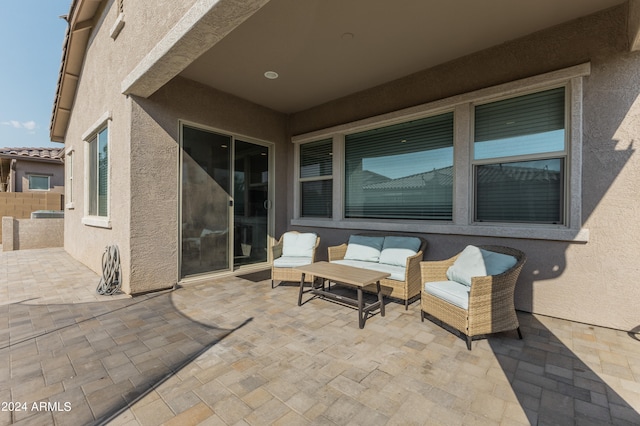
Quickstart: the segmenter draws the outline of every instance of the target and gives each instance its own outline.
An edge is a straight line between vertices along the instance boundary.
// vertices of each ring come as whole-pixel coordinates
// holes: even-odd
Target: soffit
[[[180,75],[283,113],[298,112],[343,96],[360,91],[547,28],[621,4],[624,0],[539,0],[534,2],[526,0],[471,0],[445,1],[401,0],[392,3],[386,0],[272,0],[185,69]],[[280,76],[275,81],[264,78],[265,71],[276,71]]]
[[[50,126],[50,137],[52,141],[62,142],[67,128],[70,112],[74,102],[77,84],[82,68],[85,52],[94,22],[94,18],[102,0],[73,0],[70,6],[70,11],[66,18],[69,24],[63,44],[62,58]]]

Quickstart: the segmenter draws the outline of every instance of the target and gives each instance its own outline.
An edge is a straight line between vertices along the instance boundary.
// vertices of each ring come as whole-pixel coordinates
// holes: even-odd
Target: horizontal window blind
[[[562,224],[563,211],[564,163],[562,159],[549,159],[547,160],[479,165],[475,167],[476,190],[476,221],[483,222],[505,222]]]
[[[453,181],[452,176],[453,154],[453,112],[349,135],[345,136],[345,218],[388,218],[450,220],[452,216],[452,207]]]
[[[445,114],[357,133],[346,136],[346,156],[367,157],[383,157],[448,147],[452,146],[453,136],[453,112]]]
[[[477,106],[475,108],[474,137],[474,159],[481,159],[530,154],[560,151],[564,150],[565,108],[565,89],[559,88]]]
[[[108,154],[108,138],[107,129],[105,129],[98,134],[98,212],[98,216],[102,216],[104,217],[108,216],[108,161],[109,163]]]
[[[331,178],[326,180],[322,180],[301,182],[300,188],[301,190],[301,217],[315,217],[328,218],[332,217],[332,205],[333,193],[332,189],[333,181]]]
[[[300,146],[300,178],[306,178],[332,175],[332,139],[327,139],[325,140],[304,144]]]
[[[88,194],[89,198],[88,203],[88,214],[91,216],[97,216],[98,211],[97,206],[97,202],[98,194],[97,196],[98,182],[98,149],[97,134],[89,141],[88,145],[89,167],[89,181],[88,183],[89,187]]]

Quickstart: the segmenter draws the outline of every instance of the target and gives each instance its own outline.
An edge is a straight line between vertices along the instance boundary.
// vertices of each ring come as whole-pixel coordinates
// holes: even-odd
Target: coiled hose
[[[102,270],[103,274],[96,290],[99,295],[112,295],[120,291],[121,284],[120,279],[120,259],[118,247],[116,245],[112,245],[106,247],[102,257]]]

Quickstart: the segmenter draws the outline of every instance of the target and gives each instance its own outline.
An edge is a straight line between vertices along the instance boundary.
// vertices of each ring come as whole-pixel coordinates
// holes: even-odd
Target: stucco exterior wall
[[[2,217],[2,224],[3,231],[2,236],[2,251],[20,250],[46,248],[59,247],[63,247],[63,236],[64,220],[52,218],[28,219],[19,219],[11,217]]]
[[[29,185],[29,175],[34,175],[49,176],[49,192],[64,192],[64,164],[55,164],[39,161],[30,161],[20,160],[16,162],[15,178],[16,180],[15,192],[30,192]]]
[[[502,244],[523,250],[529,256],[516,290],[516,307],[521,310],[629,331],[640,324],[637,303],[640,298],[640,286],[635,282],[640,266],[633,260],[640,249],[639,229],[640,161],[635,147],[640,133],[640,52],[629,52],[626,29],[626,7],[622,6],[511,42],[294,115],[291,119],[292,134],[300,134],[377,115],[587,62],[591,62],[591,75],[584,79],[583,132],[582,226],[591,232],[587,243],[429,234],[423,236],[429,243],[425,259],[444,259],[460,251],[468,244]],[[312,229],[322,236],[321,256],[326,256],[326,246],[343,243],[358,230]]]
[[[125,1],[123,5],[123,15],[124,25],[116,40],[121,39],[120,43],[127,47],[119,52],[123,59],[118,66],[118,71],[123,76],[128,75],[131,71],[184,15],[197,0],[181,0],[179,1]],[[107,24],[106,33],[110,32],[117,18],[116,4],[110,6],[113,10]],[[118,82],[117,88],[120,89],[121,78]],[[114,0],[108,3],[116,3]]]
[[[286,116],[182,78],[176,78],[148,99],[134,98],[132,113],[131,148],[131,269],[131,293],[139,293],[173,286],[179,279],[178,263],[180,244],[178,240],[179,218],[178,200],[179,182],[178,177],[179,155],[179,119],[185,121],[274,144],[276,171],[274,184],[278,188],[287,182],[286,174],[277,165],[285,164],[288,145],[286,138]],[[275,205],[283,205],[286,192],[278,189]],[[280,223],[286,219],[286,210],[274,207]]]
[[[210,96],[203,95],[202,88],[190,89],[193,94],[187,97],[171,82],[150,100],[141,100],[140,106],[121,93],[123,80],[197,1],[189,0],[178,2],[153,2],[153,7],[149,7],[149,2],[124,2],[124,13],[120,14],[115,1],[104,1],[97,12],[87,50],[65,139],[65,150],[73,156],[74,181],[72,203],[68,204],[65,213],[65,250],[96,272],[101,274],[101,257],[107,245],[117,244],[120,250],[123,274],[122,289],[128,293],[138,293],[170,287],[176,283],[178,262],[177,215],[178,120],[182,119],[282,145],[286,135],[285,117],[235,98],[212,91]],[[109,117],[109,212],[110,225],[106,227],[82,224],[86,217],[85,192],[86,143],[83,138],[106,113]],[[119,21],[124,21],[124,25],[115,37],[113,30]],[[277,173],[281,181],[285,181],[283,168]],[[280,197],[283,205],[287,193],[282,190]],[[286,156],[286,149],[277,149],[281,153]],[[286,222],[284,214],[278,221]]]
[[[173,286],[178,278],[178,199],[179,119],[273,143],[275,159],[275,239],[292,226],[293,204],[294,148],[288,137],[370,117],[588,62],[592,65],[590,75],[584,79],[582,177],[582,225],[591,232],[587,243],[436,234],[422,235],[429,243],[425,259],[441,259],[457,253],[468,244],[504,244],[523,250],[529,257],[516,291],[517,309],[630,331],[640,323],[636,308],[640,290],[634,280],[639,268],[633,257],[640,248],[636,223],[640,222],[639,194],[640,164],[633,142],[637,141],[640,124],[640,52],[628,52],[626,5],[546,30],[287,117],[180,77],[174,79],[148,99],[126,97],[120,93],[124,78],[196,1],[181,2],[158,2],[150,9],[147,2],[125,2],[124,27],[115,40],[109,34],[119,16],[113,1],[103,2],[104,13],[99,13],[88,48],[66,137],[66,148],[74,157],[73,203],[65,211],[65,250],[99,273],[104,247],[116,243],[121,251],[123,291],[134,294]],[[105,113],[109,113],[110,228],[82,224],[85,213],[84,192],[85,144],[83,137]],[[326,258],[326,246],[342,243],[359,229],[308,228],[321,234],[320,259]]]
[[[73,188],[66,188],[66,201],[74,200],[65,207],[65,250],[97,273],[102,274],[102,254],[108,245],[117,245],[120,252],[122,268],[122,289],[127,292],[129,287],[130,255],[129,233],[130,227],[130,134],[130,100],[121,94],[119,89],[128,61],[132,60],[128,53],[127,43],[133,45],[135,25],[124,29],[116,40],[109,37],[110,30],[117,18],[118,12],[114,2],[103,2],[104,11],[98,14],[86,52],[83,70],[79,79],[77,92],[65,139],[66,161],[73,156]],[[98,125],[107,116],[112,117],[107,121],[109,137],[109,190],[108,203],[110,226],[106,227],[96,226],[82,223],[88,211],[85,201],[86,182],[85,158],[88,132],[99,130]]]
[[[36,175],[49,176],[50,192],[63,193],[64,191],[64,164],[62,163],[56,164],[52,163],[31,161],[19,160],[16,164],[15,174],[16,178],[16,183],[15,192],[30,192],[28,175]]]

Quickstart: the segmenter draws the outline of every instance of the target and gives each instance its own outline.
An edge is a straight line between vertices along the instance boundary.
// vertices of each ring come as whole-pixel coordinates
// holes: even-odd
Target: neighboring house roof
[[[442,186],[452,186],[453,182],[453,167],[447,167],[445,168],[439,169],[390,180],[385,182],[368,185],[362,188],[366,190],[383,190],[412,189],[424,187],[429,183],[436,183]]]
[[[0,158],[22,159],[36,161],[56,162],[63,163],[64,161],[64,148],[49,148],[25,147],[9,148],[0,148]]]
[[[443,168],[390,180],[385,182],[367,185],[362,188],[366,190],[385,190],[416,189],[425,187],[431,184],[435,184],[439,186],[453,186],[453,167]],[[552,181],[557,182],[560,178],[560,172],[551,170],[527,167],[511,166],[497,167],[485,167],[480,170],[484,183],[489,184],[500,183],[504,181],[506,175],[510,181],[534,182],[532,181]]]

